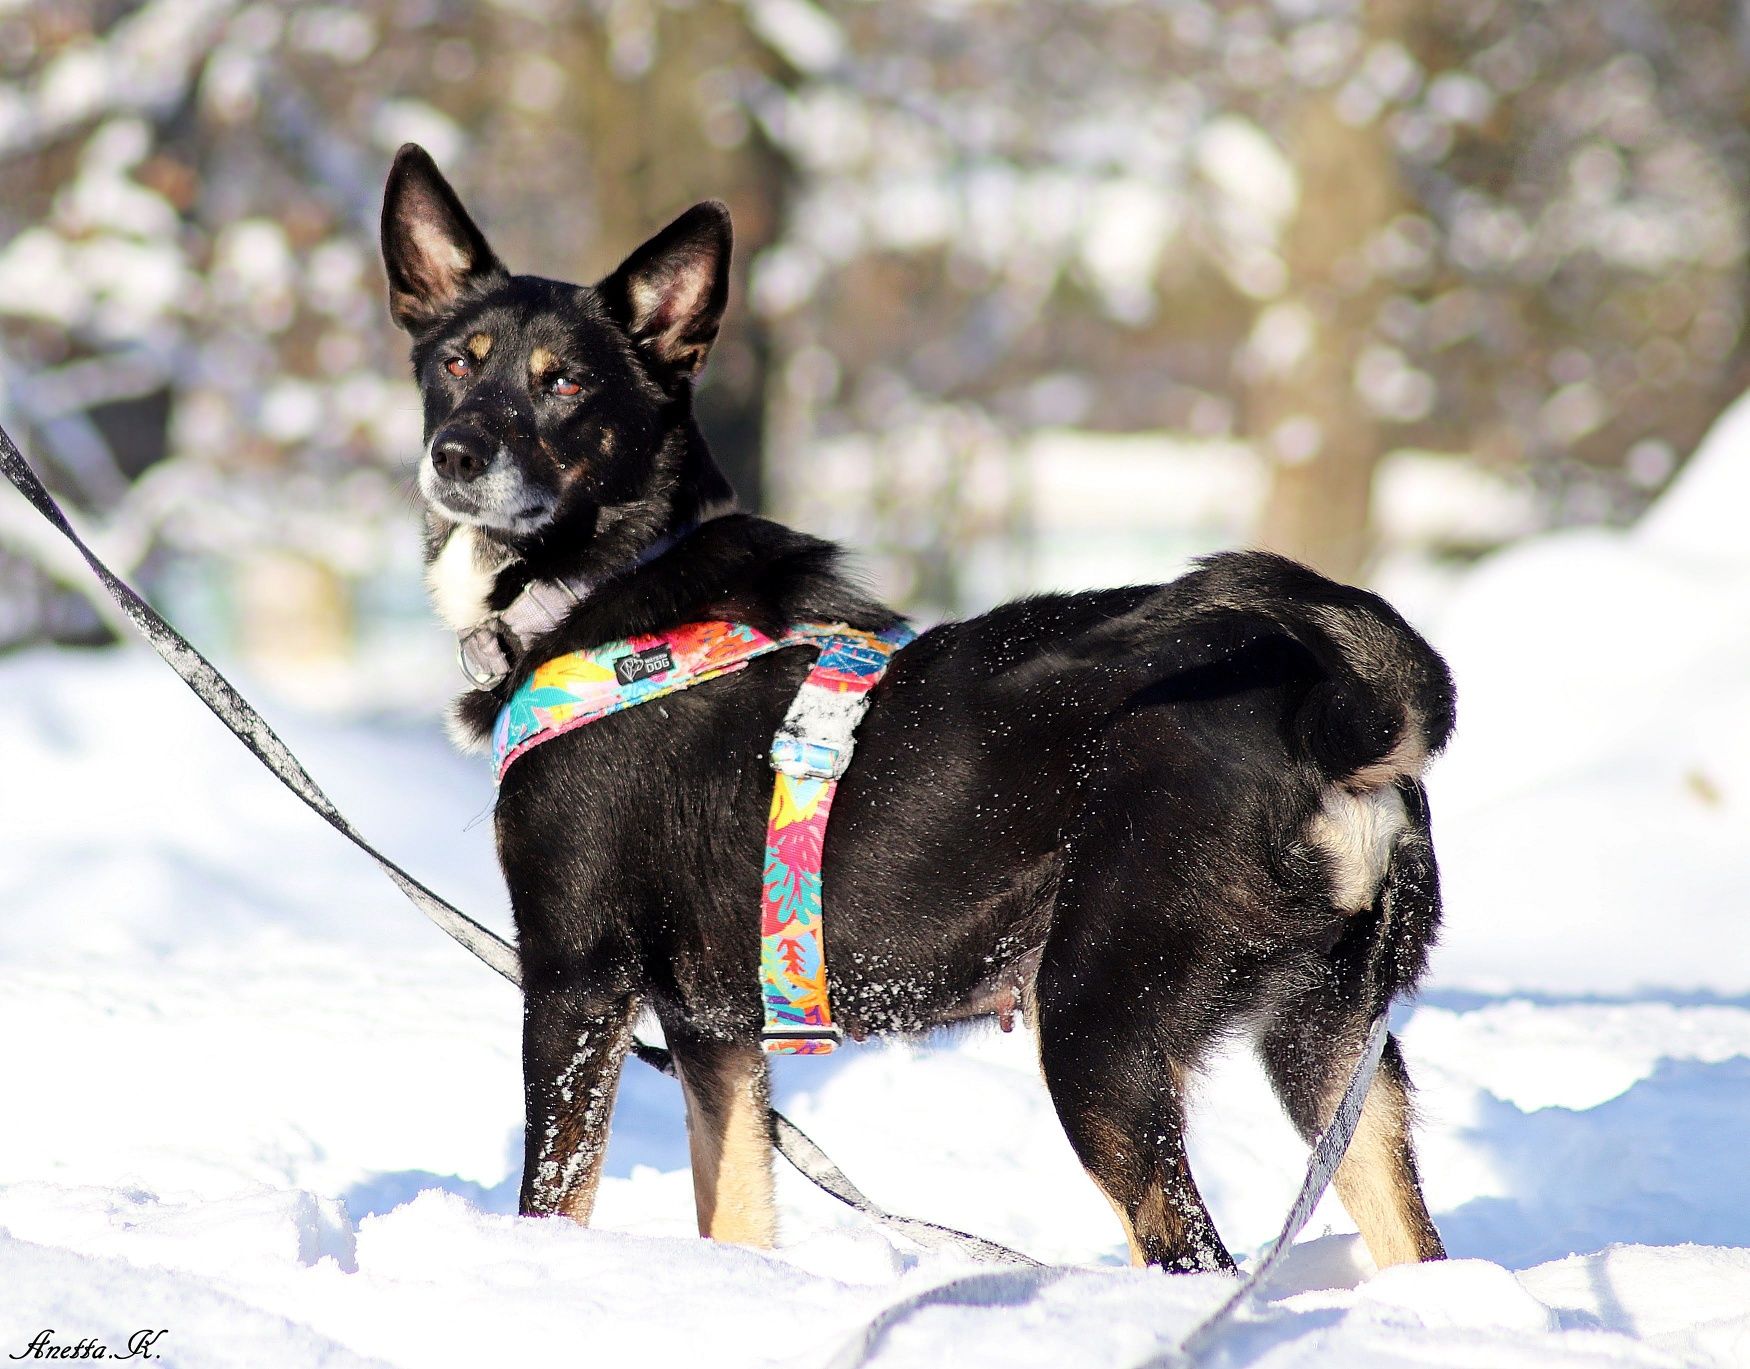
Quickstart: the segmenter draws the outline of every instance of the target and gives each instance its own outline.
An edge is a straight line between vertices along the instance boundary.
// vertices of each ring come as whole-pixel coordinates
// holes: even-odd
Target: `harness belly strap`
[[[776,638],[743,624],[713,621],[688,624],[660,634],[642,635],[559,657],[540,666],[506,703],[495,725],[494,749],[498,779],[528,750],[582,725],[738,670],[759,656],[791,646],[813,645],[819,653],[773,740],[769,758],[775,774],[762,871],[760,982],[766,1052],[782,1054],[822,1054],[832,1051],[843,1036],[832,1020],[823,942],[822,864],[827,823],[836,789],[851,760],[855,731],[889,659],[915,636],[903,623],[874,634],[840,624],[798,623]]]
[[[850,763],[856,726],[869,706],[868,693],[882,676],[892,655],[914,637],[902,624],[877,635],[841,628],[820,630],[818,656],[781,724],[769,754],[776,777],[766,836],[762,893],[760,978],[764,1011],[763,1049],[774,1054],[824,1054],[834,1049],[843,1036],[832,1020],[824,957],[822,865],[827,824],[838,783]]]

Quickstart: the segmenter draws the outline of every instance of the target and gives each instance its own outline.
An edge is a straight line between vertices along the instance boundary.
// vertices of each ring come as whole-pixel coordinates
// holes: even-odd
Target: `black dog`
[[[1135,1260],[1181,1269],[1232,1267],[1187,1166],[1182,1127],[1187,1077],[1226,1032],[1251,1032],[1285,1108],[1306,1137],[1326,1122],[1377,1009],[1417,983],[1439,916],[1422,766],[1448,739],[1455,705],[1446,666],[1384,601],[1269,554],[1220,555],[1169,585],[1034,597],[928,631],[898,655],[876,690],[833,810],[825,861],[826,933],[834,1015],[851,1034],[912,1031],[1026,1004],[1050,1094],[1077,1154],[1122,1218]],[[501,640],[508,677],[460,698],[454,724],[464,744],[482,743],[509,691],[552,656],[698,620],[739,620],[771,635],[800,620],[882,629],[896,618],[842,575],[835,546],[735,508],[692,413],[691,392],[724,313],[731,232],[722,204],[696,205],[592,287],[508,274],[425,152],[406,146],[388,178],[382,239],[394,318],[408,333],[425,407],[429,582],[441,614],[462,634],[511,605],[527,586],[568,586],[579,600],[525,640]],[[807,651],[766,655],[738,673],[582,728],[526,754],[505,775],[496,810],[497,846],[514,907],[526,991],[524,1212],[590,1215],[617,1078],[641,1006],[654,1009],[681,1068],[701,1232],[763,1246],[774,1237],[757,963],[769,743],[810,662]],[[1405,1064],[1392,1041],[1336,1186],[1379,1265],[1441,1256],[1411,1156]]]

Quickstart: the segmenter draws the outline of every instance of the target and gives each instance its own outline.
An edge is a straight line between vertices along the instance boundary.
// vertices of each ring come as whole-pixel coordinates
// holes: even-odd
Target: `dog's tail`
[[[1428,760],[1446,745],[1456,720],[1452,677],[1441,657],[1388,603],[1373,593],[1337,583],[1287,558],[1264,552],[1231,552],[1204,558],[1191,578],[1201,582],[1199,599],[1210,607],[1268,619],[1307,651],[1320,667],[1321,678],[1310,688],[1290,724],[1301,752],[1333,782],[1359,794],[1419,779]]]
[[[1197,599],[1217,613],[1267,621],[1307,651],[1318,668],[1315,679],[1286,722],[1293,745],[1324,779],[1299,838],[1321,854],[1332,906],[1353,915],[1374,907],[1394,869],[1418,889],[1431,875],[1425,795],[1420,778],[1429,759],[1447,744],[1455,722],[1454,684],[1442,658],[1387,602],[1372,593],[1336,583],[1284,557],[1258,552],[1220,554],[1203,560],[1191,578],[1199,581]],[[1434,893],[1429,918],[1438,920],[1438,897]]]

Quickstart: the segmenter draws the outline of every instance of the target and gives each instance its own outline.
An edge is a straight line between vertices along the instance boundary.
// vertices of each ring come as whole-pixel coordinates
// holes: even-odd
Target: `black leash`
[[[373,847],[344,817],[263,718],[201,653],[95,555],[73,528],[61,508],[24,459],[4,427],[0,425],[0,471],[50,524],[67,538],[152,648],[265,767],[348,841],[372,860],[421,912],[468,951],[513,984],[520,985],[520,966],[515,949],[498,935],[433,893]],[[887,1212],[862,1193],[810,1138],[774,1108],[768,1115],[775,1149],[807,1179],[847,1206],[919,1244],[935,1248],[952,1248],[983,1262],[1038,1263],[990,1241],[944,1226]],[[640,1041],[634,1047],[639,1059],[673,1077],[676,1073],[671,1053]]]

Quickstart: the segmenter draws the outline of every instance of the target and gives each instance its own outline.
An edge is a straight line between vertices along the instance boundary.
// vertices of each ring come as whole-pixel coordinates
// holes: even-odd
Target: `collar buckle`
[[[602,582],[580,576],[547,580],[531,579],[502,611],[488,616],[469,631],[458,634],[457,660],[464,675],[476,689],[494,689],[510,675],[514,661],[532,640],[558,627]],[[679,543],[698,526],[690,524],[657,540],[643,551],[628,570],[646,565]]]
[[[502,612],[488,616],[469,631],[458,635],[458,661],[465,676],[477,689],[489,689],[497,686],[512,672],[512,651],[520,652],[526,640],[556,627],[584,597],[571,582],[560,580],[532,580]],[[582,582],[586,593],[589,584]]]
[[[593,587],[590,581],[552,580],[532,580],[523,588],[513,609],[520,607],[523,602],[532,607],[544,622],[540,630],[549,630],[560,623]],[[584,593],[579,592],[580,585]]]
[[[458,635],[457,659],[463,674],[476,689],[493,689],[510,674],[510,660],[504,645],[505,625],[499,615],[491,615],[468,632]]]

